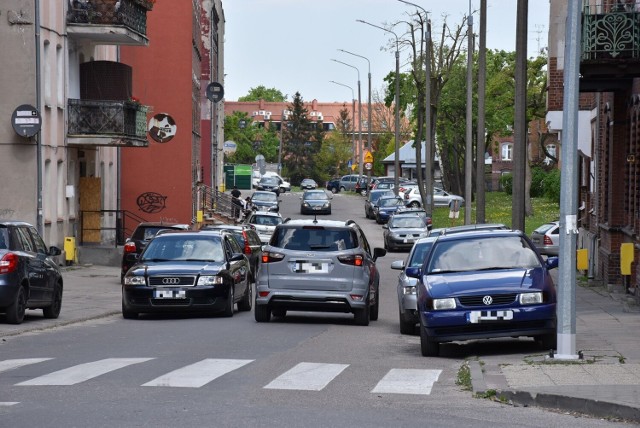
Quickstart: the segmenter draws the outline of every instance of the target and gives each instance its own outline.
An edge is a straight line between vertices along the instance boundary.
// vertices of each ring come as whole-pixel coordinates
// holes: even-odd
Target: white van
[[[259,182],[262,176],[258,170],[253,170],[252,175],[252,186],[254,189],[257,188]]]
[[[287,191],[291,192],[291,187],[290,183],[284,180],[280,175],[275,172],[267,171],[261,176],[266,177],[274,177],[278,179],[279,180],[280,188],[280,192],[283,193]]]

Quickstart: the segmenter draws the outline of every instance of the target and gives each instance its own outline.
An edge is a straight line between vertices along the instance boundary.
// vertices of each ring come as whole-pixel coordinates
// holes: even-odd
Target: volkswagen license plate
[[[186,299],[186,291],[178,289],[155,289],[154,292],[154,299]]]
[[[467,318],[468,322],[473,323],[491,322],[502,321],[508,321],[513,320],[513,311],[509,310],[501,311],[492,310],[494,311],[472,311],[468,313]]]

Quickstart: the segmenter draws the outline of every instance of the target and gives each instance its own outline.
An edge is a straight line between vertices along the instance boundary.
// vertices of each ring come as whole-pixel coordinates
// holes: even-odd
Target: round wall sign
[[[23,104],[16,108],[13,113],[11,118],[14,131],[19,135],[23,137],[32,137],[40,131],[41,127],[41,117],[39,112],[33,105]]]
[[[177,130],[177,126],[173,118],[169,115],[165,113],[160,113],[155,115],[150,119],[148,128],[149,130],[149,134],[152,139],[160,143],[165,143],[171,140],[175,135]]]

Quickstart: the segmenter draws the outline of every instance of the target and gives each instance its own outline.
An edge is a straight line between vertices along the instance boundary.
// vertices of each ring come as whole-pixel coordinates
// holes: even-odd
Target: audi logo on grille
[[[163,278],[162,280],[162,284],[169,285],[176,285],[180,283],[180,278]]]
[[[486,305],[491,305],[493,301],[492,297],[490,296],[484,296],[483,299],[483,303]]]

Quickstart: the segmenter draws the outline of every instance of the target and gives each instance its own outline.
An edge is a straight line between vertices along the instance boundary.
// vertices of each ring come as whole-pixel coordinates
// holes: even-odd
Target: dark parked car
[[[250,279],[250,269],[249,262],[234,237],[227,231],[177,231],[160,234],[150,241],[140,256],[130,255],[137,262],[125,275],[122,288],[122,313],[124,318],[131,319],[137,318],[139,313],[176,312],[190,312],[221,313],[225,316],[232,317],[237,302],[239,311],[251,311],[253,295]]]
[[[187,224],[184,224],[157,222],[142,222],[135,229],[131,237],[127,239],[123,249],[123,255],[121,263],[121,282],[128,270],[134,263],[134,258],[127,257],[130,254],[140,255],[149,241],[161,230],[187,230],[191,227]]]
[[[250,199],[251,209],[258,211],[266,211],[279,212],[279,203],[280,201],[275,193],[271,191],[255,191],[252,195]]]
[[[256,189],[262,191],[267,191],[274,192],[278,197],[280,193],[280,181],[276,177],[272,176],[263,176],[258,183]]]
[[[302,180],[300,184],[300,188],[303,190],[310,190],[315,189],[317,188],[317,184],[315,180],[308,178]]]
[[[517,230],[485,230],[439,235],[421,268],[406,268],[406,275],[418,279],[417,297],[420,327],[421,352],[423,356],[436,356],[439,352],[440,344],[444,342],[494,338],[527,336],[535,339],[544,350],[556,349],[556,289],[548,270],[558,266],[558,258],[553,256],[544,261],[526,235]]]
[[[256,285],[255,318],[257,322],[268,322],[272,315],[280,317],[285,316],[287,311],[309,311],[353,313],[356,325],[368,325],[370,320],[377,320],[379,311],[379,272],[376,265],[377,258],[385,255],[386,251],[381,248],[371,248],[361,228],[353,220],[343,221],[301,219],[287,221],[277,226],[270,242],[264,249]]]
[[[63,290],[63,280],[59,267],[52,257],[60,255],[61,251],[58,247],[52,246],[48,248],[34,226],[25,222],[5,221],[0,223],[0,313],[4,313],[7,322],[13,324],[19,324],[23,321],[26,309],[42,309],[45,318],[58,318],[61,309]]]
[[[258,264],[261,257],[263,245],[258,234],[253,225],[205,225],[199,230],[224,230],[230,232],[236,240],[242,249],[244,254],[249,260],[251,268],[251,275],[250,282],[255,282],[255,278],[257,274]]]
[[[300,212],[302,214],[331,214],[331,197],[323,190],[306,190],[301,197]]]
[[[386,223],[389,219],[396,211],[405,207],[404,202],[401,197],[393,196],[384,196],[379,199],[374,207],[374,212],[375,218],[377,223],[381,224]]]
[[[380,190],[372,190],[370,191],[364,204],[365,216],[370,219],[375,219],[375,213],[374,209],[379,199],[383,196],[394,196],[393,192],[385,189]]]
[[[330,180],[329,180],[326,185],[326,189],[330,191],[335,194],[336,193],[340,192],[340,178],[334,178]]]

